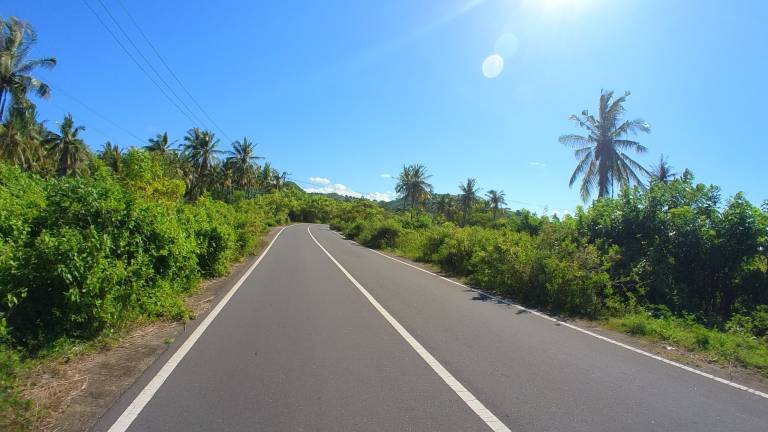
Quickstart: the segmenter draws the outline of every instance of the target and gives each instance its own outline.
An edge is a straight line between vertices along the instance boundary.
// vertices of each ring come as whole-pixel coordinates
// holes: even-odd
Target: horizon
[[[768,60],[758,56],[768,32],[761,24],[768,16],[768,6],[755,2],[724,7],[712,1],[670,4],[659,1],[555,0],[506,0],[430,2],[416,5],[400,0],[386,4],[331,6],[305,2],[301,6],[236,4],[225,8],[210,4],[180,9],[181,2],[104,2],[115,18],[190,109],[190,116],[169,102],[123,51],[93,13],[113,25],[99,0],[41,7],[13,0],[0,13],[30,22],[39,36],[31,57],[55,56],[59,65],[36,75],[53,86],[51,100],[35,100],[41,117],[51,127],[68,112],[87,129],[83,136],[93,150],[108,140],[124,147],[140,146],[157,133],[166,131],[177,140],[192,126],[209,127],[221,140],[221,150],[245,136],[259,144],[256,151],[305,189],[382,199],[394,198],[394,179],[404,164],[423,163],[427,168],[436,192],[456,194],[460,181],[476,177],[483,193],[490,189],[505,190],[509,209],[527,208],[541,215],[545,207],[553,214],[572,211],[582,203],[577,188],[568,188],[568,180],[576,164],[572,150],[558,143],[559,135],[580,132],[567,117],[586,109],[595,113],[601,89],[632,92],[626,103],[626,119],[644,118],[653,132],[636,137],[650,152],[636,159],[648,167],[664,154],[678,173],[690,168],[699,182],[721,186],[724,200],[741,190],[757,206],[768,197],[768,188],[758,178],[767,158],[758,141],[762,100],[768,93],[764,80]],[[153,52],[153,45],[195,99],[189,99]]]

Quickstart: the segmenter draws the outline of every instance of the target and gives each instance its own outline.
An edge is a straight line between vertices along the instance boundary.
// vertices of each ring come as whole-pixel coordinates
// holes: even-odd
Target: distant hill
[[[321,195],[339,201],[353,201],[358,200],[363,198],[358,198],[347,196],[342,195],[335,193],[326,193],[312,192],[308,192],[308,194],[315,195]]]
[[[288,179],[283,186],[283,188],[287,190],[291,190],[297,192],[306,193],[303,189],[294,182],[289,180]]]
[[[398,198],[389,202],[381,201],[377,201],[381,206],[388,210],[392,210],[393,211],[402,209],[407,206],[404,198]]]

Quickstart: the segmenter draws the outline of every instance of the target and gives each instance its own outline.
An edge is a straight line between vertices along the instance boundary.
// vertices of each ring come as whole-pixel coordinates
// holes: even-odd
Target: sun
[[[525,5],[529,8],[534,8],[546,11],[559,12],[580,10],[592,3],[595,0],[525,0]]]

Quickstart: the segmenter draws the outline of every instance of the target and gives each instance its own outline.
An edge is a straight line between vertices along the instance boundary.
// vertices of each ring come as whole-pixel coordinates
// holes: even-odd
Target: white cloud
[[[573,212],[569,210],[558,209],[551,211],[552,216],[557,216],[558,218],[562,218],[566,216],[572,216]]]
[[[326,186],[331,184],[331,182],[329,179],[321,177],[309,177],[309,182],[317,185],[321,185]]]
[[[335,193],[339,195],[353,197],[357,198],[362,197],[361,193],[354,191],[350,189],[346,186],[342,184],[329,184],[330,182],[328,180],[328,184],[324,183],[319,183],[324,186],[320,187],[303,188],[306,192],[315,193]]]
[[[382,178],[386,178],[388,179],[392,178],[392,175],[388,173],[384,173],[380,174],[381,179]]]
[[[340,183],[333,183],[330,179],[319,177],[310,177],[309,180],[316,187],[306,187],[302,188],[307,192],[312,193],[320,193],[325,194],[334,193],[339,195],[357,198],[361,198],[364,197],[370,200],[381,201],[391,201],[395,199],[395,194],[392,192],[373,192],[365,194],[356,191]]]
[[[374,192],[370,193],[368,193],[365,197],[370,200],[379,201],[391,201],[395,199],[395,197],[394,193],[390,192]]]
[[[539,168],[544,168],[547,166],[546,163],[534,161],[530,162],[527,163],[531,166],[533,166]]]

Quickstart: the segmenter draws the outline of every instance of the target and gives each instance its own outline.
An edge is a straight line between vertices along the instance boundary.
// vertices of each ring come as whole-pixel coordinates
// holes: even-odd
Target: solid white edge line
[[[665,363],[701,376],[727,385],[740,390],[768,399],[768,393],[763,392],[713,375],[694,368],[665,358],[598,334],[552,317],[536,310],[530,309],[505,299],[488,293],[480,289],[474,288],[424,269],[396,258],[392,257],[374,249],[365,248],[375,253],[392,260],[452,283],[493,299],[497,301],[517,308],[553,322],[620,347]]]
[[[496,432],[511,432],[509,428],[505,425],[472,394],[394,318],[317,240],[312,233],[308,224],[307,231],[316,244],[357,288],[375,308],[437,374],[466,404],[487,426]]]
[[[243,283],[266,255],[285,228],[284,226],[277,234],[257,259],[196,328],[177,351],[173,354],[153,378],[143,389],[110,428],[108,432],[123,432],[127,430],[146,405],[151,399],[211,323],[217,316]]]

